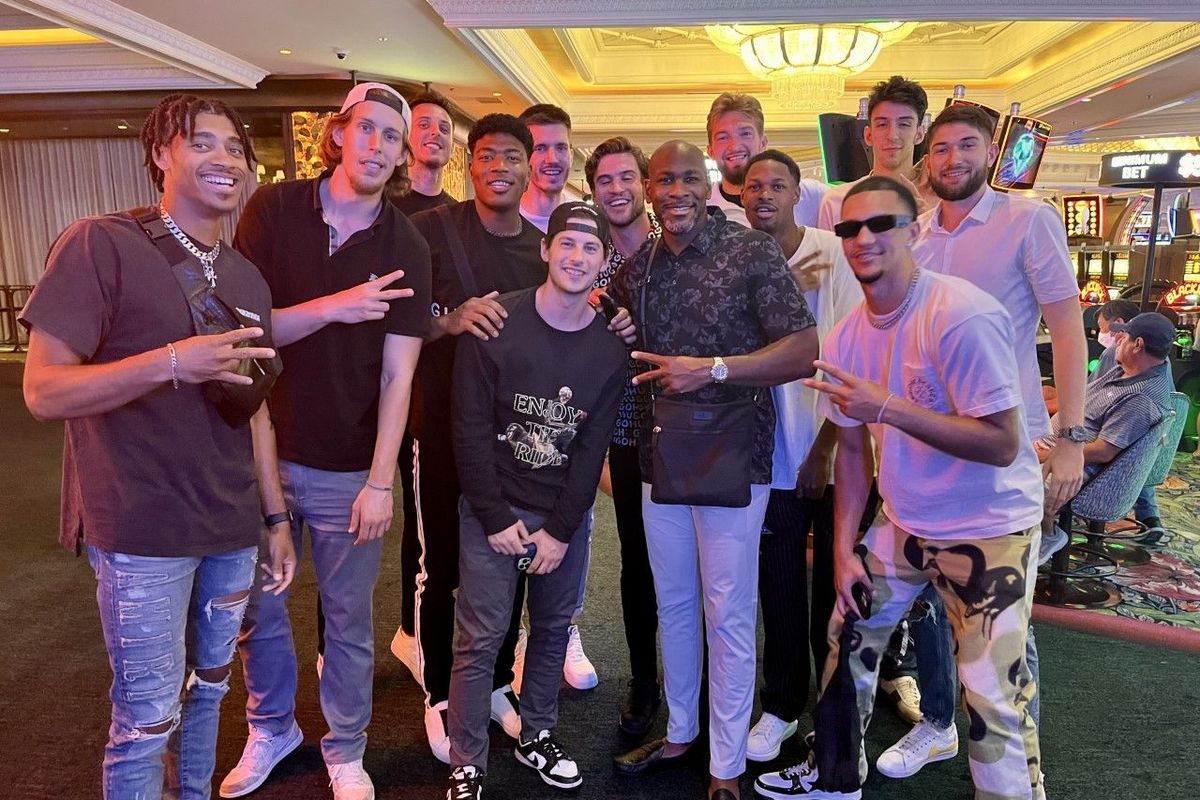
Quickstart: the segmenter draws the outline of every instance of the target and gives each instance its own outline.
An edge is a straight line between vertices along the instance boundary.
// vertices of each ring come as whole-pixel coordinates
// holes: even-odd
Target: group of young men
[[[374,688],[372,597],[400,474],[403,510],[402,622],[391,648],[423,688],[429,748],[451,767],[449,800],[483,796],[491,719],[516,741],[515,757],[551,786],[574,790],[584,777],[554,733],[560,681],[587,689],[598,681],[579,639],[596,485],[611,489],[621,550],[621,594],[632,679],[616,721],[635,744],[653,728],[665,689],[667,733],[613,760],[628,775],[668,767],[707,740],[710,799],[735,800],[747,760],[770,761],[799,726],[815,664],[820,689],[808,761],[755,779],[763,797],[859,798],[867,767],[862,744],[881,668],[913,730],[877,760],[881,773],[900,778],[956,753],[956,674],[972,724],[968,755],[979,798],[1044,797],[1036,724],[1037,668],[1028,615],[1043,520],[1078,490],[1094,428],[1084,417],[1085,339],[1062,224],[1050,205],[994,192],[984,180],[996,153],[990,117],[973,107],[949,106],[925,129],[926,95],[918,84],[895,76],[872,91],[866,137],[876,169],[864,179],[829,191],[767,142],[761,104],[742,93],[718,96],[708,117],[708,150],[722,176],[714,186],[699,147],[670,140],[648,157],[624,136],[601,142],[584,166],[594,204],[563,200],[571,159],[570,118],[554,105],[480,118],[466,138],[473,198],[456,203],[442,188],[454,136],[449,104],[433,94],[407,101],[385,84],[356,85],[321,137],[322,176],[261,187],[249,198],[231,248],[217,236],[252,173],[253,151],[237,113],[221,103],[173,94],[157,107],[142,130],[148,169],[164,191],[159,207],[79,220],[60,237],[21,319],[32,329],[24,391],[35,417],[67,420],[62,543],[89,552],[114,679],[104,797],[209,796],[218,717],[236,643],[246,682],[248,737],[241,759],[219,785],[222,798],[252,793],[303,739],[294,714],[298,667],[286,602],[306,531],[320,597],[322,752],[337,800],[375,797],[363,763]],[[682,407],[693,425],[736,412],[740,423],[703,429],[707,447],[742,458],[741,474],[715,475],[719,498],[709,501],[666,420]],[[1058,409],[1053,426],[1042,399],[1034,339],[1041,318],[1051,330]],[[763,716],[753,726],[758,603],[765,623]],[[231,309],[227,332],[198,329],[196,298]],[[1129,325],[1127,350],[1158,350],[1155,328]],[[916,191],[914,149],[924,139],[930,198]],[[223,388],[241,393],[243,414],[232,420],[219,403]],[[813,609],[808,608],[805,552],[813,532]]]

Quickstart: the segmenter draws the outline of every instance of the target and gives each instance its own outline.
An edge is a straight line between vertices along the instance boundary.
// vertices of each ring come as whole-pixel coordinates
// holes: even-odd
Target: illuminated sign
[[[1153,152],[1118,153],[1102,156],[1099,184],[1103,186],[1133,188],[1147,188],[1159,185],[1166,187],[1181,187],[1200,186],[1200,151],[1159,151]]]
[[[1096,280],[1089,280],[1082,288],[1080,294],[1080,301],[1086,304],[1093,305],[1106,303],[1109,299],[1108,289],[1103,282]]]
[[[1200,282],[1185,282],[1177,285],[1164,294],[1161,301],[1162,305],[1173,307],[1192,307],[1200,305]]]
[[[1103,216],[1103,203],[1100,195],[1076,195],[1063,197],[1063,214],[1067,237],[1102,238],[1104,229]]]

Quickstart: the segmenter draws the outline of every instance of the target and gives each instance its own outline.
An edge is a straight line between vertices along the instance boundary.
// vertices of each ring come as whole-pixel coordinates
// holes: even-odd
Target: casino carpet
[[[0,364],[0,457],[5,485],[0,494],[0,619],[0,753],[0,798],[81,800],[100,797],[99,770],[108,722],[109,673],[95,609],[94,584],[86,563],[62,551],[55,543],[62,439],[61,425],[33,423],[20,403],[20,366]],[[1193,655],[1039,625],[1043,695],[1043,760],[1052,800],[1193,800],[1200,780],[1194,743],[1200,739],[1200,689]],[[587,651],[598,667],[602,683],[590,693],[562,690],[559,738],[579,761],[585,777],[580,799],[625,798],[632,800],[701,800],[704,786],[703,762],[631,781],[612,774],[609,758],[623,747],[615,731],[616,713],[628,674],[617,595],[618,553],[610,503],[598,500],[593,568],[582,626]],[[435,800],[444,796],[445,767],[433,759],[424,743],[420,690],[386,649],[399,617],[397,538],[393,530],[376,596],[376,646],[375,711],[365,760],[382,800]],[[266,800],[331,797],[318,746],[324,727],[317,699],[313,618],[315,589],[311,567],[305,564],[294,587],[291,605],[300,664],[297,717],[306,741],[251,798]],[[880,800],[966,800],[973,796],[964,753],[954,759],[928,767],[911,780],[893,781],[872,773],[863,796]],[[515,762],[507,739],[493,728],[488,798],[541,800],[561,796]],[[246,734],[240,711],[246,697],[237,666],[225,703],[217,754],[217,779],[237,761]],[[866,738],[872,759],[906,730],[890,710],[879,711]],[[772,765],[751,765],[750,774],[786,766],[799,758],[800,744],[793,738]],[[801,717],[801,730],[811,729],[811,712]],[[754,797],[747,777],[742,797]],[[960,739],[968,733],[960,713]]]
[[[1169,478],[1157,489],[1163,523],[1168,532],[1157,545],[1147,547],[1151,561],[1138,565],[1123,565],[1114,576],[1105,579],[1119,589],[1121,602],[1115,608],[1079,610],[1035,606],[1035,619],[1075,628],[1200,652],[1200,498],[1200,460],[1188,453],[1177,453]]]

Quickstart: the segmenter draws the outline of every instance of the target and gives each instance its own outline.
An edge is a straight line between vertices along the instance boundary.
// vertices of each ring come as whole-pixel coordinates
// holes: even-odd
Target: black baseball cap
[[[1131,339],[1142,339],[1147,352],[1158,358],[1165,358],[1169,354],[1171,346],[1175,341],[1178,335],[1176,327],[1168,318],[1158,312],[1144,312],[1123,323],[1114,323],[1109,325],[1109,331],[1124,333]]]
[[[575,230],[596,235],[604,246],[608,246],[609,225],[607,219],[596,207],[581,201],[569,201],[561,204],[554,209],[548,221],[545,239],[547,246],[552,243],[555,236],[565,230]]]

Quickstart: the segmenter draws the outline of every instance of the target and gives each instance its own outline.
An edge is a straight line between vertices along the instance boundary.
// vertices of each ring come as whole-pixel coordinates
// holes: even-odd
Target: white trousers
[[[756,642],[759,542],[769,496],[768,485],[752,485],[752,500],[746,508],[730,508],[655,504],[651,499],[651,485],[643,483],[643,513],[648,551],[657,597],[666,698],[669,712],[667,738],[671,743],[686,744],[699,736],[699,697],[702,673],[701,600],[709,650],[709,732],[711,776],[721,779],[734,779],[745,771],[745,752],[753,704],[756,670]]]

